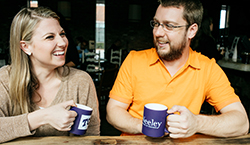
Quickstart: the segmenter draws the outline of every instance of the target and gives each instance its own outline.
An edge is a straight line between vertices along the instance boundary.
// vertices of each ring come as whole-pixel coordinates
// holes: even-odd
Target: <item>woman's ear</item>
[[[188,38],[190,39],[194,38],[198,30],[198,25],[196,23],[192,24],[189,28],[188,33]]]
[[[22,40],[21,42],[20,40],[20,46],[23,51],[28,55],[31,55],[31,51],[28,46],[29,46],[26,42]]]

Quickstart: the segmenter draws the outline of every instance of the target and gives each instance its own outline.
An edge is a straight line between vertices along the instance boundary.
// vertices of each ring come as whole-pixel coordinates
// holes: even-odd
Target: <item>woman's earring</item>
[[[27,52],[27,53],[30,57],[31,53],[31,52]]]

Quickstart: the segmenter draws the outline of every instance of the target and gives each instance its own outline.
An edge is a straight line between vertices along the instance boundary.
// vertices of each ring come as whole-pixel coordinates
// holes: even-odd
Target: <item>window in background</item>
[[[27,7],[35,8],[38,7],[38,0],[27,0]]]
[[[100,53],[100,58],[103,59],[104,59],[105,42],[105,0],[97,0],[96,3],[96,24],[95,37],[95,41],[96,43],[95,48],[97,53]]]
[[[219,27],[220,29],[224,29],[229,27],[229,21],[228,23],[229,19],[228,17],[229,15],[229,11],[230,7],[225,5],[223,5],[221,6],[220,17],[220,23]]]
[[[226,19],[226,10],[224,9],[222,9],[220,13],[220,23],[219,28],[221,29],[225,29]]]
[[[219,38],[218,40],[219,44],[217,45],[218,49],[223,50],[224,50],[226,46],[227,48],[226,40],[228,39],[229,31],[229,20],[230,6],[224,5],[221,6],[220,16],[219,31]]]

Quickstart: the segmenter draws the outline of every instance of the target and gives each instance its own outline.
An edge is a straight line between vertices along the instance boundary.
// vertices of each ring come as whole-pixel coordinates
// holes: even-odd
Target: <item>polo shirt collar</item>
[[[189,50],[189,57],[187,63],[185,64],[186,68],[188,66],[194,67],[192,68],[200,69],[200,64],[198,58],[198,56],[195,51],[193,51],[190,47]],[[152,55],[149,61],[149,65],[153,65],[160,61],[160,59],[157,53],[156,48],[151,48],[152,54]]]
[[[149,64],[150,66],[156,64],[159,60],[160,62],[160,59],[156,50],[156,48],[151,48],[152,53],[150,54],[152,54],[149,60]]]
[[[197,69],[200,69],[200,65],[198,57],[200,55],[197,55],[197,52],[192,50],[190,46],[189,51],[189,56],[188,60],[186,64],[187,65]]]

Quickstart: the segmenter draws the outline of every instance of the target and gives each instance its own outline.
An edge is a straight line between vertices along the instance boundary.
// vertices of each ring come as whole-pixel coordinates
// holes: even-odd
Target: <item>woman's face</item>
[[[65,61],[66,53],[68,45],[68,39],[67,39],[64,31],[57,20],[52,18],[45,18],[40,22],[34,31],[34,32],[33,36],[31,40],[31,44],[29,45],[29,49],[31,53],[30,57],[33,67],[33,68],[38,67],[52,68],[53,69],[64,65]]]

